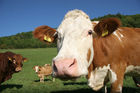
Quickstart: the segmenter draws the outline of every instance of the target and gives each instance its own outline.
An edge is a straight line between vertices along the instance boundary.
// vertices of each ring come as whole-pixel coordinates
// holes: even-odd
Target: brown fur
[[[39,72],[38,70],[37,74],[40,79],[40,82],[44,82],[45,75],[47,78],[47,76],[52,75],[52,66],[48,64],[43,65],[45,66],[39,66]],[[35,66],[33,68],[35,71]],[[54,82],[54,78],[52,78],[53,80]]]
[[[97,34],[99,36],[103,35],[101,34],[105,32],[104,31],[108,30],[108,35],[109,35],[113,32],[119,27],[121,26],[121,23],[119,19],[115,18],[106,18],[108,19],[104,19],[99,22],[94,28],[94,30]]]
[[[127,67],[131,65],[136,66],[140,66],[140,28],[135,28],[121,27],[115,31],[120,36],[121,33],[124,37],[121,38],[121,42],[116,35],[112,34],[109,35],[103,38],[104,37],[97,37],[93,39],[94,54],[94,58],[92,63],[90,67],[89,65],[88,71],[89,70],[88,78],[90,77],[90,73],[97,67],[102,67],[106,65],[110,64],[111,69],[115,72],[117,76],[117,80],[113,83],[112,82],[111,89],[111,93],[119,93],[121,92],[118,88],[119,85],[123,86],[123,81],[124,75],[126,68]]]
[[[40,40],[41,41],[43,41],[47,43],[51,43],[50,42],[44,41],[44,35],[46,35],[46,36],[51,38],[52,42],[54,41],[57,36],[54,35],[56,31],[56,30],[48,26],[44,25],[42,26],[40,26],[36,28],[33,32],[34,37]]]
[[[26,59],[24,58],[19,54],[17,54],[10,52],[6,52],[4,53],[0,53],[0,84],[5,81],[13,77],[12,76],[13,73],[21,71],[23,65],[22,62]]]

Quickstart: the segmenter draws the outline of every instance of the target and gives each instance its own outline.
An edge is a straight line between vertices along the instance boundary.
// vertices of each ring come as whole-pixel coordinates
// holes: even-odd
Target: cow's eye
[[[92,35],[93,31],[91,30],[89,30],[88,33],[90,35]]]
[[[58,37],[58,33],[57,30],[54,34],[54,38],[57,38]]]

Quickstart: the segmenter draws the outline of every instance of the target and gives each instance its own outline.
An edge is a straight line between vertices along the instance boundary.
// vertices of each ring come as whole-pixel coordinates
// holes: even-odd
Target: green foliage
[[[32,67],[36,65],[38,65],[42,66],[45,64],[51,64],[52,59],[57,53],[57,49],[55,48],[37,48],[35,49],[5,49],[1,49],[0,52],[11,51],[15,53],[21,54],[29,60],[23,64],[23,68],[21,72],[13,74],[12,78],[9,80],[1,84],[0,89],[0,93],[103,93],[100,91],[97,92],[93,91],[89,86],[88,88],[87,79],[84,77],[82,77],[74,81],[61,81],[60,79],[56,79],[54,83],[50,75],[48,78],[45,78],[45,82],[44,83],[40,83],[37,74],[33,71]],[[136,87],[131,77],[126,77],[124,81],[123,93],[140,93],[140,88]],[[110,89],[110,84],[108,84],[108,90],[111,90]],[[107,92],[110,93],[109,91]]]
[[[122,15],[119,13],[115,14],[117,15],[113,15],[109,14],[105,16],[92,19],[92,21],[98,21],[105,18],[115,17],[120,19],[122,23],[122,26],[127,27],[136,27],[140,28],[140,14],[132,15]]]
[[[45,44],[47,43],[41,42],[33,37],[32,32],[32,31],[29,32],[25,32],[19,33],[15,35],[6,37],[0,37],[0,49],[16,49],[31,48],[41,48],[52,47],[56,47],[56,42],[49,45]],[[115,14],[117,15],[113,15],[109,14],[102,17],[100,17],[92,19],[92,21],[95,20],[93,21],[98,20],[100,20],[104,18],[115,17],[119,18],[122,22],[122,26],[131,27],[139,27],[140,29],[140,14],[132,15],[122,15],[119,13]]]
[[[56,44],[54,43],[49,45],[45,44],[47,43],[41,42],[37,39],[34,38],[32,34],[32,31],[28,32],[25,32],[19,33],[15,35],[6,37],[0,37],[0,48],[3,49],[15,49],[30,48],[39,48],[52,47],[56,47]]]

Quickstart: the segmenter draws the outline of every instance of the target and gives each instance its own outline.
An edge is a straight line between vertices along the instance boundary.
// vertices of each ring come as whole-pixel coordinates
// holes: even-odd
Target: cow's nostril
[[[54,72],[58,72],[57,68],[55,64],[53,64],[53,68]]]
[[[73,63],[69,65],[69,67],[73,66],[76,62],[75,58],[73,62]]]

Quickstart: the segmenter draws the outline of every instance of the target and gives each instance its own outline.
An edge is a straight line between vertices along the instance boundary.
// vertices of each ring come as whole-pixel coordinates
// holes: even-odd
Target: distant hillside
[[[113,15],[109,14],[102,17],[100,17],[92,19],[92,21],[104,19],[105,18],[116,17],[120,19],[122,23],[122,26],[129,27],[139,27],[140,29],[140,14],[132,15],[122,15],[119,13],[115,15]]]
[[[6,37],[0,37],[0,49],[8,49],[8,48],[12,49],[16,49],[29,48],[39,48],[52,47],[56,47],[56,44],[47,45],[46,43],[42,42],[41,42],[37,39],[34,38],[32,34],[32,31],[28,32],[26,32],[18,33],[18,34]]]
[[[18,33],[18,34],[6,37],[0,37],[0,49],[9,49],[7,48],[14,49],[29,48],[39,48],[52,47],[56,47],[56,44],[54,43],[50,45],[45,44],[47,43],[41,42],[38,40],[34,38],[33,39],[32,31],[31,31],[29,32]],[[113,15],[109,14],[102,17],[100,17],[92,19],[92,21],[99,20],[104,19],[102,18],[115,17],[120,18],[122,22],[123,26],[130,27],[139,27],[140,29],[140,14],[132,15],[122,15],[118,13],[119,14]]]

